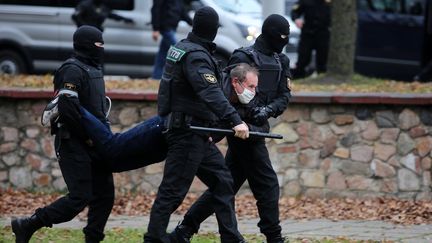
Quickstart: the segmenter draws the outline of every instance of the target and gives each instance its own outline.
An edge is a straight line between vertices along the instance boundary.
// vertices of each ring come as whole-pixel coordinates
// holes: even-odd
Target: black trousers
[[[204,183],[208,186],[212,194],[209,200],[212,204],[217,217],[221,242],[237,242],[243,239],[237,229],[237,223],[234,208],[234,202],[233,183],[232,178],[221,153],[213,142],[209,142],[208,136],[200,135],[191,131],[179,129],[169,130],[166,136],[168,147],[168,152],[164,170],[164,175],[151,211],[150,220],[147,232],[144,237],[144,242],[171,242],[166,232],[170,216],[178,207],[182,202],[188,191],[195,175]]]
[[[313,50],[316,50],[315,64],[317,72],[320,73],[326,72],[327,68],[327,63],[329,46],[330,34],[329,30],[326,29],[322,30],[302,30],[298,48],[298,59],[296,64],[296,68],[293,70],[293,74],[294,78],[302,78],[306,76],[306,67],[310,64]]]
[[[247,179],[253,194],[257,201],[257,206],[260,218],[258,225],[261,231],[267,238],[271,238],[281,234],[281,230],[279,218],[279,208],[278,204],[279,198],[279,188],[277,176],[272,167],[267,148],[264,140],[247,141],[232,137],[228,137],[228,149],[226,157],[226,162],[230,170],[234,180],[234,191],[237,192]],[[193,228],[197,232],[200,224],[215,211],[211,206],[212,190],[207,190],[191,207],[184,217],[183,224]]]
[[[87,206],[89,207],[87,225],[83,230],[84,234],[89,238],[95,241],[101,241],[104,237],[104,228],[114,203],[114,186],[112,173],[104,166],[103,161],[99,161],[93,156],[93,152],[76,138],[60,139],[56,136],[56,146],[60,168],[68,190],[68,194],[58,199],[46,207],[40,208],[36,210],[36,214],[43,222],[45,226],[50,227],[54,224],[70,221],[77,215]]]

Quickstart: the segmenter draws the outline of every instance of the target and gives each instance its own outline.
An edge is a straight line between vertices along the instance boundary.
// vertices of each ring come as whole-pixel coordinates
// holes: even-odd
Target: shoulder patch
[[[71,83],[65,82],[64,85],[64,89],[66,89],[76,91],[77,88],[76,85]]]
[[[300,5],[299,7],[299,4],[295,4],[292,6],[292,10],[296,10],[299,9]]]
[[[209,73],[205,73],[201,75],[203,76],[202,77],[208,82],[212,84],[218,83],[217,82],[217,77],[216,79],[215,75]]]
[[[176,46],[171,46],[169,50],[168,49],[167,57],[165,57],[169,60],[176,62],[180,61],[183,56],[187,52],[183,50],[175,47]]]

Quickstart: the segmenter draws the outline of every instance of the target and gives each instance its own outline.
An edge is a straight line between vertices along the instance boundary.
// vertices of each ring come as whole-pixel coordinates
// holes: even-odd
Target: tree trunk
[[[342,78],[351,76],[354,71],[354,61],[357,25],[356,0],[332,0],[332,15],[331,32],[328,62],[328,74],[332,76],[338,76]]]

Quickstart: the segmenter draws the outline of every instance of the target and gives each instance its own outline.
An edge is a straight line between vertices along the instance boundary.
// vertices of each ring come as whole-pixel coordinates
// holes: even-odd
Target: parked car
[[[355,61],[355,68],[356,72],[366,75],[371,76],[396,79],[397,80],[411,80],[419,72],[421,68],[431,57],[431,49],[432,43],[428,43],[424,40],[429,40],[432,33],[431,22],[427,27],[426,20],[431,18],[432,10],[432,6],[428,0],[378,0],[374,1],[368,0],[358,0],[358,26]]]

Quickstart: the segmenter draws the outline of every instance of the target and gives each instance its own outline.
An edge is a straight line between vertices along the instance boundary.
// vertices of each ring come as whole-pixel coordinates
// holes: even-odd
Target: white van
[[[72,54],[72,36],[76,28],[71,19],[74,8],[80,0],[0,0],[0,73],[16,74],[21,73],[44,73],[51,72],[59,67],[61,63]],[[128,24],[107,19],[104,24],[105,56],[105,74],[110,75],[124,75],[134,77],[147,77],[151,75],[154,59],[160,44],[152,40],[151,13],[152,0],[105,0],[106,4],[112,8],[115,13],[133,19],[135,24]],[[191,2],[191,16],[194,10],[202,6],[212,6],[220,16],[221,27],[215,41],[218,46],[216,57],[226,61],[234,49],[252,44],[254,40],[259,34],[262,21],[261,16],[261,7],[256,0],[196,0]],[[191,27],[184,22],[180,22],[177,31],[178,40],[185,38]]]

